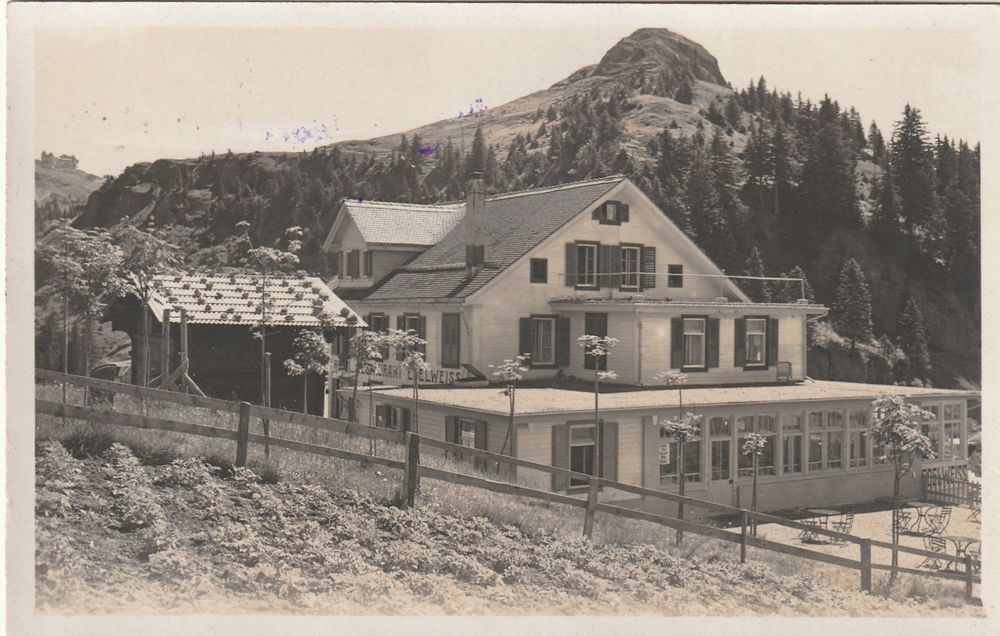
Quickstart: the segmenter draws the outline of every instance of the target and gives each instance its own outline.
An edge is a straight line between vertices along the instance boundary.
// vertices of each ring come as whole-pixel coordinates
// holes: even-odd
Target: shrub
[[[62,444],[74,458],[81,459],[88,457],[100,457],[114,445],[116,440],[108,429],[96,425],[88,424],[75,429],[62,439]]]
[[[276,462],[272,461],[252,461],[247,463],[250,470],[254,473],[261,483],[274,485],[280,482],[282,477],[280,468]]]
[[[228,479],[233,477],[235,473],[235,466],[231,458],[218,453],[214,453],[202,458],[203,462],[218,469],[218,474],[221,478]]]
[[[176,459],[166,466],[161,475],[153,482],[158,485],[177,486],[192,488],[206,483],[219,468],[207,464],[199,459]]]

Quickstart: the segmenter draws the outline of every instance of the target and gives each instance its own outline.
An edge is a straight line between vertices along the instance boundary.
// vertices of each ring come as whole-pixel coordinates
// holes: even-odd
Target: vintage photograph
[[[9,16],[21,47],[8,53],[26,115],[7,160],[34,174],[34,209],[8,225],[8,251],[21,253],[19,307],[34,323],[15,373],[34,377],[33,430],[29,389],[22,390],[24,458],[29,541],[26,612],[37,617],[138,615],[735,616],[987,618],[991,596],[983,584],[983,373],[981,153],[996,107],[983,88],[995,63],[982,42],[997,33],[996,12],[983,7],[389,5],[286,7],[264,5],[126,7],[90,21],[86,8]]]

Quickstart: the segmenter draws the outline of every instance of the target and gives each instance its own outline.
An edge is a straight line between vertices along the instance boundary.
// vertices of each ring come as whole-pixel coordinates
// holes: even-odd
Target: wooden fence
[[[980,494],[979,485],[969,482],[967,478],[963,479],[944,474],[940,474],[925,470],[921,475],[921,499],[925,501],[942,504],[972,507],[978,503]]]
[[[892,570],[891,565],[872,562],[872,547],[937,559],[955,566],[955,571],[936,571],[898,567],[898,572],[921,576],[965,582],[965,599],[972,601],[974,584],[980,584],[979,563],[969,556],[961,557],[855,536],[776,516],[619,482],[510,456],[450,443],[409,432],[405,433],[334,419],[235,402],[65,374],[38,369],[36,379],[71,384],[161,401],[237,414],[239,418],[237,431],[97,408],[36,399],[36,413],[128,427],[161,430],[235,441],[235,465],[246,466],[248,444],[269,445],[295,451],[402,470],[401,495],[407,506],[414,506],[421,478],[434,480],[584,509],[583,535],[591,537],[597,513],[655,523],[682,532],[688,532],[740,545],[740,562],[746,562],[748,546],[860,571],[861,590],[871,592],[872,570]],[[420,464],[421,446],[483,460],[493,465],[520,467],[584,481],[588,485],[586,498],[536,489],[474,475],[453,472]],[[399,460],[270,436],[249,433],[251,417],[405,445],[405,460]],[[601,489],[611,489],[637,495],[642,498],[660,499],[739,519],[740,533],[714,526],[670,516],[655,514],[599,501]],[[859,550],[859,560],[824,553],[755,536],[755,525],[769,523],[825,536],[834,541],[856,544]]]

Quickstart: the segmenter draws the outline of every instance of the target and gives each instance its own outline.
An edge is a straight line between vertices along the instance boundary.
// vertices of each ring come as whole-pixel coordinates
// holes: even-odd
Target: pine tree
[[[781,278],[796,279],[801,279],[801,282],[797,280],[788,280],[773,285],[774,290],[773,295],[775,302],[794,303],[803,298],[811,302],[815,302],[815,297],[813,289],[803,269],[797,265],[790,272],[781,274]]]
[[[678,102],[683,104],[690,105],[693,99],[693,91],[691,83],[687,81],[681,83],[673,95],[673,99]]]
[[[912,377],[926,380],[929,376],[931,368],[930,356],[925,328],[922,313],[915,299],[910,296],[898,317],[896,327],[896,342],[907,358],[910,373]]]
[[[473,172],[484,173],[486,168],[487,154],[487,149],[481,123],[476,128],[472,144],[471,151],[468,157],[465,170],[466,174]]]
[[[755,302],[760,302],[767,303],[772,302],[772,295],[771,286],[769,281],[743,279],[740,286],[745,290],[748,296]],[[743,272],[743,276],[762,277],[766,276],[763,259],[758,248],[754,247],[751,251],[747,259]]]
[[[868,140],[868,144],[872,151],[872,158],[875,163],[881,163],[884,159],[886,151],[884,137],[874,120],[869,126]]]
[[[839,334],[850,341],[853,347],[859,342],[869,342],[873,339],[872,310],[870,294],[864,273],[856,260],[852,258],[845,263],[841,270],[836,298],[831,311],[831,317],[834,327]]]
[[[937,203],[933,156],[925,126],[919,110],[907,104],[904,109],[903,117],[895,124],[890,155],[895,181],[899,194],[903,225],[908,236],[913,236],[923,231],[932,220]]]
[[[893,178],[892,168],[888,161],[883,161],[881,175],[876,177],[872,188],[871,195],[874,203],[870,225],[871,232],[876,239],[882,241],[891,241],[897,239],[899,234],[900,204],[898,195]]]

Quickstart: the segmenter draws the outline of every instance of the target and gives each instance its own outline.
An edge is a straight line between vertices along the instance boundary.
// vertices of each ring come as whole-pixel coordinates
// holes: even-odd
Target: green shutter
[[[618,422],[603,422],[600,427],[601,431],[601,465],[600,476],[610,480],[618,481]]]
[[[565,282],[566,286],[575,287],[577,283],[577,248],[575,243],[566,243]]]
[[[767,367],[774,366],[778,360],[778,319],[774,318],[770,318],[767,322]]]
[[[734,322],[734,366],[741,368],[745,367],[746,359],[746,318],[737,318]]]
[[[569,366],[570,362],[571,348],[571,323],[569,317],[557,317],[555,323],[555,360],[556,366],[563,367]]]
[[[641,265],[640,270],[642,273],[640,277],[640,286],[643,290],[648,289],[652,289],[656,287],[656,247],[643,246],[641,250]]]
[[[719,331],[720,321],[716,318],[709,318],[707,321],[707,330],[706,363],[706,368],[717,368],[719,365]]]
[[[684,367],[684,350],[683,327],[683,318],[676,317],[671,319],[671,368],[680,369]]]
[[[552,466],[562,468],[569,468],[569,437],[567,425],[553,425],[552,430]],[[560,474],[552,474],[552,487],[554,491],[562,491],[568,488],[568,478]]]
[[[532,318],[519,318],[519,347],[517,355],[531,355],[532,351]],[[528,366],[532,361],[529,357]]]

